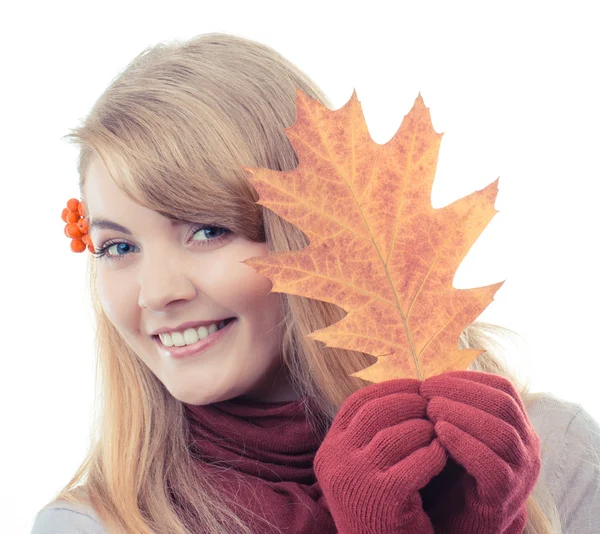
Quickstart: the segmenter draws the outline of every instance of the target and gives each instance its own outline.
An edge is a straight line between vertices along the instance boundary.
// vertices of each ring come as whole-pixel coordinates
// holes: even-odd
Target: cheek
[[[214,300],[237,315],[245,312],[258,311],[257,308],[278,307],[279,295],[271,293],[272,284],[269,279],[259,274],[252,268],[242,262],[247,258],[264,256],[267,252],[265,244],[257,243],[250,243],[243,240],[239,240],[223,250],[217,261],[212,261],[210,265],[203,271],[204,275],[198,286],[203,288],[210,293]]]
[[[229,270],[226,274],[220,275],[215,287],[219,294],[218,301],[231,310],[238,314],[246,312],[258,312],[258,309],[271,308],[278,300],[278,295],[270,292],[272,285],[269,279],[257,274],[252,268],[242,264],[238,266],[233,270]]]
[[[115,279],[115,273],[107,273],[99,269],[96,283],[96,287],[101,306],[105,314],[110,321],[119,331],[123,335],[128,326],[135,324],[136,316],[135,312],[138,308],[136,296],[131,283],[127,283],[122,280]]]

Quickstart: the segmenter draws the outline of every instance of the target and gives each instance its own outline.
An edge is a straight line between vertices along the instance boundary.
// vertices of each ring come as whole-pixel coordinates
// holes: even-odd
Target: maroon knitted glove
[[[427,402],[419,393],[421,381],[413,379],[396,379],[368,386],[352,394],[342,406],[315,457],[314,469],[339,534],[433,534],[431,521],[423,509],[419,490],[444,468],[447,456],[435,437],[433,425],[426,417]]]
[[[509,381],[497,375],[472,371],[453,371],[424,380],[419,391],[428,401],[427,414],[434,424],[437,437],[450,456],[447,469],[454,472],[441,483],[446,489],[438,488],[439,496],[435,504],[428,511],[437,533],[486,534],[522,534],[527,520],[526,501],[536,482],[541,468],[539,438],[529,421],[519,395]]]

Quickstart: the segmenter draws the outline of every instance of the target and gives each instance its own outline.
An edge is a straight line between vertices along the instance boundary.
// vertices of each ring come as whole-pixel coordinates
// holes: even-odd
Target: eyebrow
[[[132,232],[127,228],[119,224],[104,218],[98,218],[91,221],[90,222],[88,231],[90,232],[94,229],[107,229],[112,230],[126,234],[132,235]]]

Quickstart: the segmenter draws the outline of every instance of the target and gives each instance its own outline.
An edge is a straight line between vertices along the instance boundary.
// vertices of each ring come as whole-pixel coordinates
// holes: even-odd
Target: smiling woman
[[[460,345],[484,350],[467,371],[447,373],[425,380],[399,379],[371,385],[350,375],[374,363],[370,355],[320,345],[307,335],[341,319],[345,312],[328,303],[270,291],[272,283],[242,262],[249,258],[304,248],[309,242],[301,231],[262,206],[241,167],[293,170],[299,161],[283,130],[295,121],[296,88],[329,106],[328,100],[310,79],[269,47],[238,37],[208,33],[182,43],[161,44],[143,51],[108,87],[81,126],[67,136],[80,148],[80,185],[95,253],[90,255],[99,367],[103,389],[95,440],[84,462],[58,497],[38,514],[32,532],[215,534],[292,532],[297,533],[518,533],[597,532],[600,527],[599,507],[593,504],[599,482],[600,428],[581,407],[545,394],[531,395],[494,353],[493,337],[503,329],[474,323],[461,336]]]
[[[269,401],[293,400],[297,398],[285,374],[279,372],[283,329],[283,313],[280,294],[270,293],[271,283],[242,262],[246,258],[267,254],[266,242],[252,241],[226,228],[171,219],[132,200],[116,185],[99,157],[91,163],[83,184],[83,193],[90,222],[89,230],[96,252],[96,283],[98,299],[107,319],[124,341],[176,399],[193,405],[207,404],[241,396]]]

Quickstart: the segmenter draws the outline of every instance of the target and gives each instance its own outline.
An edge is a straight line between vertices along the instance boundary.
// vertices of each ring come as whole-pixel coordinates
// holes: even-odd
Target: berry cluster
[[[90,252],[94,252],[94,248],[88,233],[88,220],[85,216],[85,209],[83,203],[73,198],[67,201],[67,207],[62,210],[62,219],[66,224],[64,229],[65,235],[71,239],[70,247],[73,252],[83,252],[87,248]]]

